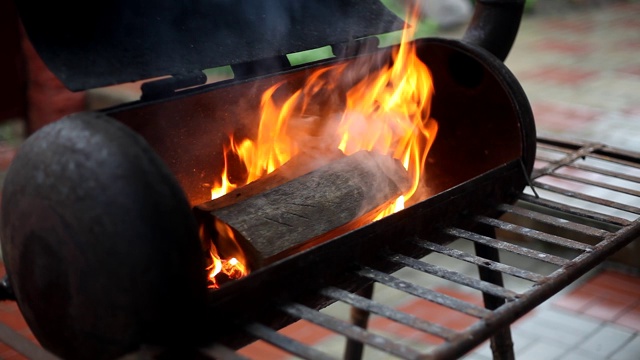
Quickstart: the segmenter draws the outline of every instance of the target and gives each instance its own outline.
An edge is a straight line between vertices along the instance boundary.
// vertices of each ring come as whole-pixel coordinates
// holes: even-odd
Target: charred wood
[[[361,151],[331,162],[317,169],[283,184],[253,195],[235,203],[237,195],[230,193],[220,198],[196,207],[196,214],[206,230],[204,235],[209,237],[219,252],[231,253],[235,247],[242,251],[248,266],[253,270],[373,221],[380,211],[387,207],[410,187],[409,175],[399,161],[388,156],[366,151]],[[236,242],[233,246],[227,243],[226,229],[230,229]],[[271,183],[267,180],[267,184],[255,184],[255,189],[268,187]],[[228,203],[232,204],[221,208],[217,205]]]

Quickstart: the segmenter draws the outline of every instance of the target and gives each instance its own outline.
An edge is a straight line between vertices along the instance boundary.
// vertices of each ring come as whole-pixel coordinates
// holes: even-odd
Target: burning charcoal
[[[388,156],[366,151],[361,151],[329,163],[311,172],[266,191],[254,194],[241,201],[220,208],[215,205],[234,202],[236,195],[229,193],[221,198],[198,206],[196,212],[216,248],[226,253],[221,256],[236,256],[230,248],[236,248],[251,269],[256,269],[296,252],[373,221],[377,214],[391,204],[410,187],[409,175],[400,162]],[[228,236],[223,236],[226,228],[231,230]],[[222,200],[229,195],[231,200]]]

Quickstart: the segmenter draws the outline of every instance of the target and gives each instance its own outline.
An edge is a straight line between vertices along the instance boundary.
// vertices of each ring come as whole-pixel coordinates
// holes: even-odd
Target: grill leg
[[[362,359],[363,349],[363,344],[360,342],[349,338],[346,344],[344,356],[344,360],[358,360]],[[365,329],[367,328],[370,312],[353,307],[351,309],[350,317],[352,324]],[[372,299],[373,291],[373,283],[370,283],[363,288],[355,293],[367,299]]]
[[[492,353],[494,360],[514,360],[515,358],[510,328],[506,326],[495,334],[490,340]],[[503,286],[503,278],[501,272],[478,266],[480,279],[494,284],[499,286]],[[499,250],[479,243],[474,243],[475,251],[477,256],[490,260],[499,262]],[[483,299],[486,309],[493,310],[504,304],[505,300],[499,297],[489,294],[483,293]],[[486,226],[480,230],[483,235],[495,238],[495,232],[494,228]]]

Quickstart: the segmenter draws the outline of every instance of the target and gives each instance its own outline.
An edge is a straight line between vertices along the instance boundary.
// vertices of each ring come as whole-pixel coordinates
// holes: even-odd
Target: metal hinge
[[[205,84],[207,81],[207,76],[201,71],[195,71],[183,74],[178,74],[165,78],[144,83],[141,86],[142,95],[141,96],[141,100],[145,101],[163,98],[173,95],[176,91],[191,87]]]
[[[359,54],[373,52],[379,48],[379,39],[376,37],[368,37],[366,38],[357,39],[344,43],[331,45],[332,53],[338,58],[345,58],[355,56]]]

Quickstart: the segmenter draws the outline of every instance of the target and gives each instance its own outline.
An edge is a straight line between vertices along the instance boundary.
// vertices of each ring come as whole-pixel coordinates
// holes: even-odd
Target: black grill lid
[[[169,75],[183,74],[215,67],[252,61],[344,42],[400,29],[403,22],[378,0],[143,0],[54,1],[22,0],[17,2],[26,31],[34,46],[52,72],[72,91],[76,91]]]

